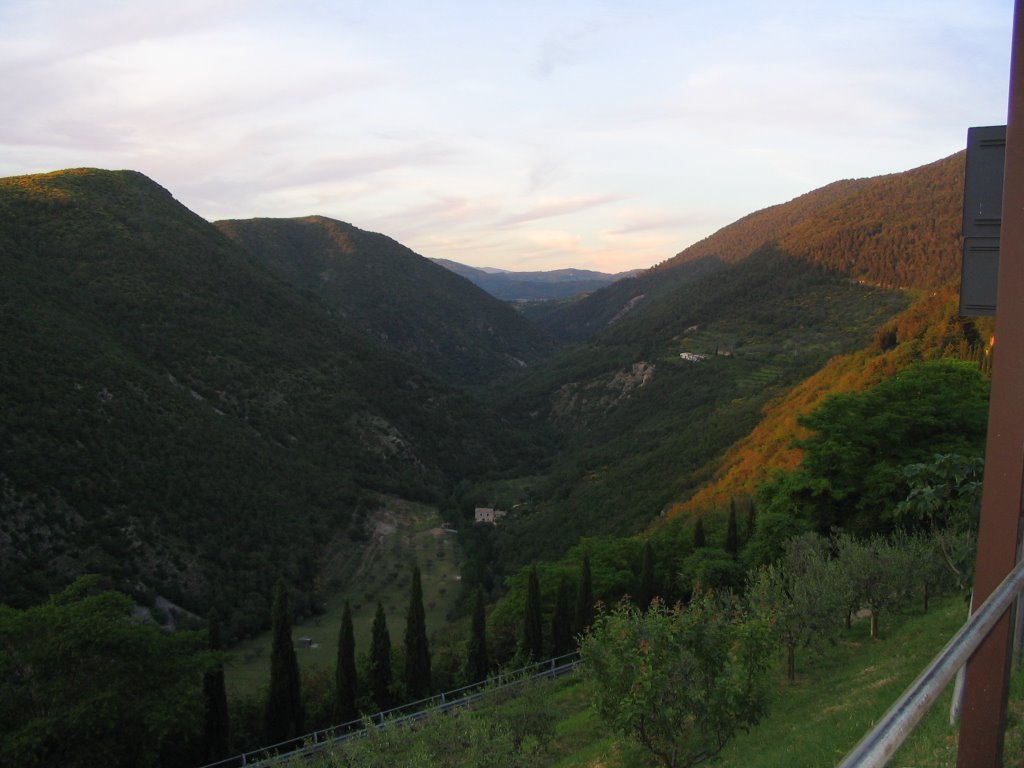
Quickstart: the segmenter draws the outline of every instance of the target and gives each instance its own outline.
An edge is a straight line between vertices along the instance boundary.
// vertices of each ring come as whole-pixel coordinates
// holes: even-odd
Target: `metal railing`
[[[571,653],[543,661],[509,672],[503,672],[485,681],[444,692],[366,717],[333,726],[206,764],[200,768],[241,768],[257,765],[263,766],[311,754],[326,747],[365,735],[367,720],[378,728],[387,723],[398,725],[414,723],[432,712],[444,712],[454,708],[466,706],[485,697],[509,690],[529,680],[559,677],[576,669],[580,663],[578,653]]]
[[[1009,608],[1014,600],[1024,589],[1024,560],[1013,569],[928,666],[891,707],[876,725],[846,756],[837,768],[879,768],[885,766],[959,670],[968,660]]]

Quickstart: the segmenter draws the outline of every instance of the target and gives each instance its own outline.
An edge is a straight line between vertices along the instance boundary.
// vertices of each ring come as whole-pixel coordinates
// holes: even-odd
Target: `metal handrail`
[[[366,734],[364,723],[368,720],[378,727],[388,723],[400,725],[417,721],[432,711],[445,711],[470,704],[481,698],[521,684],[528,679],[560,676],[575,669],[580,663],[578,653],[574,652],[543,661],[509,672],[504,672],[480,682],[437,694],[362,718],[333,726],[206,764],[200,768],[232,768],[259,764],[266,765],[286,758],[291,759]]]
[[[1004,579],[929,665],[890,708],[876,725],[846,756],[837,768],[879,768],[885,766],[962,666],[966,663],[1024,588],[1024,561],[1021,561]]]

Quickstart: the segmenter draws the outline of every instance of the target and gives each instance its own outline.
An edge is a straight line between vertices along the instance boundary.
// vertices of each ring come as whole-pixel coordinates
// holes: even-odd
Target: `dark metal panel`
[[[998,279],[999,237],[977,237],[965,239],[963,252],[959,314],[966,317],[983,316],[991,316],[995,314],[996,295]]]
[[[963,233],[965,238],[980,237],[998,237],[1001,220],[1006,138],[1006,125],[968,128],[967,153],[964,194]]]
[[[995,315],[1000,230],[1001,226],[1006,137],[1006,126],[971,127],[968,132],[962,228],[964,236],[960,299],[960,315],[965,316]]]

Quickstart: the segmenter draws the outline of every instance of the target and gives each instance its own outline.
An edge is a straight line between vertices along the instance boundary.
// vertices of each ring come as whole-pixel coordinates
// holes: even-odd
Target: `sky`
[[[511,270],[582,268],[611,272],[650,267],[748,213],[791,199],[833,181],[902,171],[946,157],[965,147],[967,127],[1006,123],[1012,0],[712,0],[463,1],[262,0],[0,0],[0,177],[78,167],[140,170],[166,188],[181,202],[206,219],[323,215],[391,236],[424,256]]]

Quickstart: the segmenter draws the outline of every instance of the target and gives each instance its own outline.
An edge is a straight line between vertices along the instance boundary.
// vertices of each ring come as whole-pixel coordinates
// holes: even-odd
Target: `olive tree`
[[[773,631],[787,651],[787,674],[790,681],[795,680],[795,656],[797,648],[809,648],[835,637],[842,627],[841,616],[844,605],[843,576],[837,564],[829,558],[828,540],[814,533],[808,533],[786,542],[784,556],[776,563],[761,567],[752,577],[748,596],[751,603],[769,617]]]
[[[656,597],[646,612],[623,601],[611,611],[601,610],[580,648],[584,672],[595,689],[595,702],[602,718],[614,729],[645,747],[667,768],[691,766],[717,754],[738,730],[757,724],[766,707],[772,641],[766,620],[743,611],[736,599],[701,592],[685,607],[678,604],[670,609]]]

